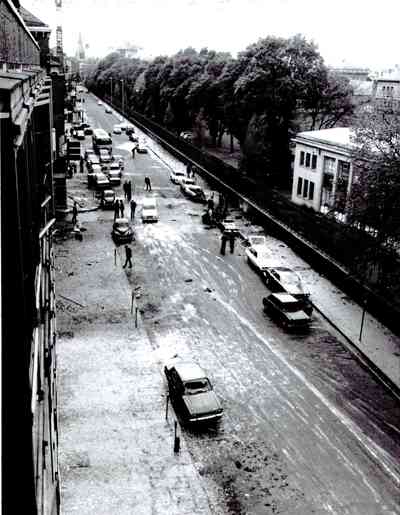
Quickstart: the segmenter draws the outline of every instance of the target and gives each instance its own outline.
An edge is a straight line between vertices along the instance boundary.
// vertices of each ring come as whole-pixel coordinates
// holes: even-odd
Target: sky
[[[89,45],[85,53],[92,57],[103,57],[115,49],[132,44],[142,48],[141,56],[148,57],[173,54],[182,49],[191,46],[198,50],[205,47],[219,51],[229,51],[234,55],[259,39],[270,35],[290,37],[298,33],[315,42],[327,65],[338,66],[342,65],[368,67],[374,70],[391,68],[400,62],[398,39],[398,22],[400,15],[400,0],[302,0],[63,0],[62,13],[56,13],[55,0],[21,0],[21,4],[52,28],[51,46],[55,46],[55,27],[61,23],[63,30],[64,51],[70,56],[75,55],[80,32],[85,45]]]

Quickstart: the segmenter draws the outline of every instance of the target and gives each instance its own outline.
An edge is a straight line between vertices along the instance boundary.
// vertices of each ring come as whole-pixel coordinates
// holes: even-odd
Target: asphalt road
[[[391,514],[400,513],[400,430],[399,407],[359,365],[342,345],[329,326],[314,313],[311,334],[298,336],[285,333],[263,314],[261,300],[269,291],[244,259],[244,247],[237,243],[234,254],[219,255],[220,233],[217,229],[207,230],[201,223],[202,207],[185,199],[169,179],[170,168],[151,151],[132,160],[127,135],[113,135],[114,152],[126,156],[124,181],[127,177],[134,182],[134,197],[138,203],[133,272],[127,274],[127,281],[141,293],[138,302],[147,330],[160,363],[176,354],[195,359],[207,370],[226,413],[218,429],[201,432],[183,429],[184,435],[195,463],[206,484],[215,513],[280,513]],[[144,175],[151,176],[153,195],[158,199],[160,222],[144,225],[139,221],[141,199],[148,194],[144,190]],[[87,94],[85,106],[94,126],[112,131],[112,126],[119,121],[114,114],[108,114]],[[113,211],[96,211],[88,215],[86,223],[96,225],[98,234],[108,231],[113,215]]]

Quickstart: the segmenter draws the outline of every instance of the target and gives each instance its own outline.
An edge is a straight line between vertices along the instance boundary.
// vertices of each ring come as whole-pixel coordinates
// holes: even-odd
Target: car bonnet
[[[192,415],[198,415],[198,416],[217,411],[221,408],[220,404],[213,390],[196,394],[189,394],[183,396],[183,400],[191,416]]]

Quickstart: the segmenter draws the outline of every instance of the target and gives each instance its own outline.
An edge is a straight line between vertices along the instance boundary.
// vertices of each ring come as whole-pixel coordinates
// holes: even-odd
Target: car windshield
[[[185,392],[188,394],[194,394],[204,392],[211,390],[211,386],[207,378],[203,378],[205,379],[199,379],[191,381],[185,383]]]
[[[281,270],[277,269],[278,272],[280,276],[281,282],[288,285],[298,285],[300,282],[299,277],[294,273],[290,271],[283,269]]]
[[[121,228],[125,228],[129,227],[129,222],[125,221],[121,222],[116,223],[116,227]]]

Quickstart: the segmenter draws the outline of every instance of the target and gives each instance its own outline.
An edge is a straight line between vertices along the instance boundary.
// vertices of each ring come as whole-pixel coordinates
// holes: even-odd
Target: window
[[[314,183],[310,181],[309,186],[309,200],[313,200],[314,196]]]
[[[301,196],[302,192],[302,186],[303,180],[300,176],[298,179],[297,188],[297,195],[300,196]]]
[[[304,161],[305,155],[304,151],[301,151],[300,154],[300,165],[303,166],[304,166]]]
[[[310,160],[311,156],[310,153],[306,153],[306,157],[305,164],[306,167],[310,167]]]
[[[335,173],[336,159],[326,156],[324,158],[324,165],[323,169],[324,173],[326,173],[334,175]]]
[[[309,181],[305,179],[304,182],[303,197],[306,198],[307,198],[308,194],[308,187]]]
[[[314,154],[313,153],[312,158],[311,168],[314,170],[317,168],[317,156],[318,155]]]

